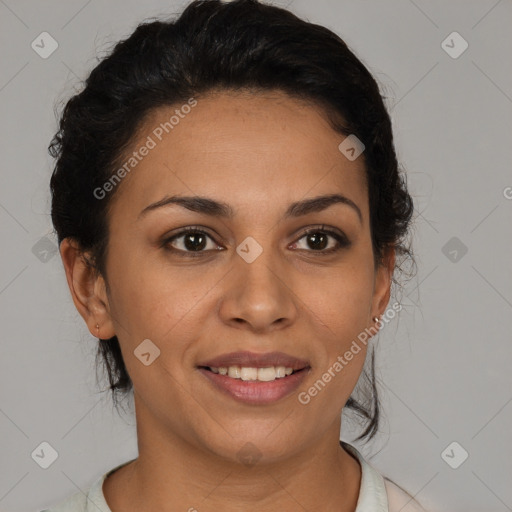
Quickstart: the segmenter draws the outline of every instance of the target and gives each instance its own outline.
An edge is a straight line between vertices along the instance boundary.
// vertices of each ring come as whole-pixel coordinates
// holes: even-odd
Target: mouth
[[[225,366],[217,367],[199,366],[198,368],[206,370],[215,374],[238,380],[245,381],[271,382],[277,379],[281,379],[308,369],[310,367],[306,367],[299,369],[294,369],[291,367],[279,366],[259,367],[242,367],[235,365],[233,366]]]
[[[238,401],[254,405],[258,404],[263,405],[272,403],[282,399],[293,393],[302,382],[310,371],[311,367],[307,361],[278,352],[263,354],[257,354],[249,352],[239,352],[224,355],[202,363],[196,366],[200,373],[212,384],[214,389],[230,396]]]
[[[246,369],[251,370],[247,375],[254,375],[252,370],[257,369],[273,368],[278,370],[278,378],[283,377],[283,367],[285,373],[291,369],[293,371],[303,369],[310,366],[309,362],[303,359],[281,352],[256,353],[248,351],[235,352],[227,353],[199,363],[197,367],[202,367],[207,368],[216,373],[228,375],[232,377],[237,378],[232,369],[233,375],[229,375],[230,368]]]

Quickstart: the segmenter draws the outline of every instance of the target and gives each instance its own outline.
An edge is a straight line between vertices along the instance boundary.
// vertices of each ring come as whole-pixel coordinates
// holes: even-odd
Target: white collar
[[[358,459],[362,470],[360,490],[355,512],[388,512],[388,503],[385,482],[381,474],[368,463],[365,460],[360,452],[353,446],[340,440],[341,445]]]

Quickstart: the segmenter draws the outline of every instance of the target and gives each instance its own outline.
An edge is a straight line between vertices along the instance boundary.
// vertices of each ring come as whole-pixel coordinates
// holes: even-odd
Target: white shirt
[[[360,490],[355,512],[426,512],[414,499],[398,486],[388,479],[384,477],[364,459],[359,451],[354,447],[346,442],[340,441],[344,448],[355,456],[360,464],[362,471]],[[96,480],[85,494],[80,492],[75,494],[53,507],[40,512],[112,512],[105,499],[102,488],[107,476],[132,461],[131,460],[113,468]]]

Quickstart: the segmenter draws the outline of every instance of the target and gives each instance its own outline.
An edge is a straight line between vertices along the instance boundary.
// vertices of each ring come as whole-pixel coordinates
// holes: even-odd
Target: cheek
[[[360,264],[351,264],[347,263],[331,269],[321,276],[317,275],[315,279],[305,280],[301,294],[307,304],[318,313],[320,319],[335,333],[343,333],[351,335],[366,327],[373,295],[373,269],[370,265],[364,266]]]
[[[310,404],[311,408],[318,412],[311,415],[317,417],[324,415],[324,421],[328,423],[343,408],[354,389],[361,374],[365,361],[369,339],[367,322],[369,298],[369,294],[347,295],[341,293],[333,299],[317,308],[317,316],[321,319],[317,333],[323,333],[316,341],[317,347],[316,351],[318,365],[314,370],[314,374],[308,383],[308,387],[300,390],[299,400],[300,404]],[[325,414],[328,409],[333,414]]]
[[[112,311],[117,320],[126,325],[126,329],[132,338],[150,338],[159,339],[164,338],[175,325],[179,329],[180,319],[184,319],[198,304],[207,292],[209,287],[204,275],[200,275],[200,270],[176,266],[172,266],[157,258],[150,258],[145,255],[123,258],[112,265],[111,274],[112,278],[111,287],[113,291],[112,298]]]
[[[348,265],[338,268],[339,272],[332,272],[329,277],[315,282],[315,284],[308,283],[309,294],[305,288],[302,293],[311,312],[309,316],[315,319],[318,328],[313,331],[318,337],[317,342],[322,356],[319,360],[318,377],[327,372],[325,379],[329,381],[328,387],[340,398],[348,392],[347,399],[360,374],[365,360],[367,344],[370,337],[367,333],[370,326],[368,322],[373,292],[373,275],[371,266]]]

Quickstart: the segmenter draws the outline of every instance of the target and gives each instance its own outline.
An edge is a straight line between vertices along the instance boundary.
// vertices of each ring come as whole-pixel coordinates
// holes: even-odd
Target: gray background
[[[512,275],[511,271],[512,151],[511,1],[383,1],[287,0],[292,12],[337,31],[380,82],[393,118],[398,155],[407,170],[410,188],[418,207],[415,217],[414,241],[419,273],[404,289],[402,314],[379,334],[378,359],[381,396],[386,417],[377,440],[359,449],[377,469],[410,491],[429,511],[512,511],[512,445],[509,433],[512,429],[511,342]],[[0,360],[0,511],[40,510],[91,484],[100,474],[137,455],[134,420],[129,413],[120,418],[112,407],[109,395],[98,392],[93,361],[97,341],[90,336],[72,303],[52,233],[48,184],[53,162],[45,150],[56,128],[53,107],[73,94],[111,42],[128,35],[143,18],[178,13],[186,2],[74,0],[70,1],[0,0],[1,70],[0,74],[1,142],[0,230],[1,234],[0,297],[2,356]],[[49,32],[60,46],[48,59],[42,59],[30,46],[43,30]],[[44,470],[30,456],[44,440],[58,452],[58,459]],[[470,44],[457,59],[449,55],[440,44],[455,30]],[[342,432],[348,442],[357,435],[355,429]],[[441,454],[454,440],[459,444],[443,458]],[[464,449],[470,456],[456,469],[450,468],[461,460]],[[455,52],[462,46],[448,40]]]

